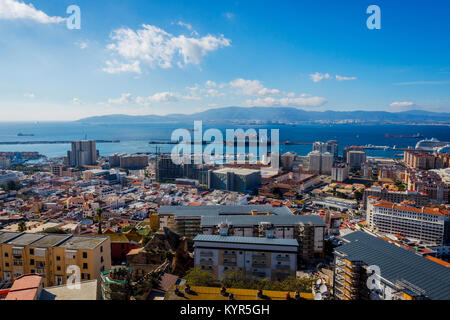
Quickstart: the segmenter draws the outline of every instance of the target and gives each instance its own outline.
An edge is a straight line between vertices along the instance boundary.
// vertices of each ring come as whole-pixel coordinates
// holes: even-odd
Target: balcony
[[[209,252],[204,251],[206,252],[200,252],[200,256],[203,257],[211,257],[213,256],[213,252],[207,251]]]
[[[252,275],[260,277],[266,277],[266,273],[262,271],[252,271]]]
[[[213,264],[213,260],[200,259],[200,264],[207,265],[211,265]]]
[[[265,259],[266,257],[266,255],[265,254],[261,254],[255,253],[254,255],[253,253],[253,258],[258,259]]]
[[[276,265],[276,269],[283,270],[290,269],[290,266],[288,265]]]
[[[231,258],[236,257],[236,253],[223,253],[223,257]]]
[[[290,257],[288,256],[276,256],[276,260],[279,261],[290,261]]]
[[[225,266],[236,266],[236,262],[234,261],[224,261],[223,264]]]
[[[252,264],[253,267],[259,267],[266,268],[267,266],[265,260],[264,262],[260,262],[254,261]]]

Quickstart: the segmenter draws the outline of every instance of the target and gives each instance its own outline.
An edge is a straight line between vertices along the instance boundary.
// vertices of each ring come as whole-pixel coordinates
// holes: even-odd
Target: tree
[[[40,233],[45,233],[62,234],[67,234],[67,232],[61,229],[54,227],[49,227],[51,228],[47,228]]]
[[[96,212],[98,221],[99,228],[98,226],[98,234],[102,234],[102,209],[100,208],[98,208]]]
[[[19,222],[18,225],[18,231],[20,232],[24,232],[26,229],[26,225],[24,221],[23,220]]]
[[[207,287],[219,286],[218,282],[213,276],[210,272],[202,270],[197,268],[193,268],[188,271],[185,277],[184,277],[187,283],[188,284],[194,286],[209,286]]]
[[[19,183],[13,180],[12,180],[7,181],[3,186],[2,184],[2,189],[4,189],[6,191],[10,191],[19,190],[20,188],[20,187]]]

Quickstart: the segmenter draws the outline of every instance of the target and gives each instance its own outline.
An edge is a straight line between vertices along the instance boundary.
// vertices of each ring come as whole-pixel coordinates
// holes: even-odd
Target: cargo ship
[[[418,133],[414,135],[396,135],[386,134],[385,137],[390,138],[424,138],[422,137],[424,136],[419,133]]]

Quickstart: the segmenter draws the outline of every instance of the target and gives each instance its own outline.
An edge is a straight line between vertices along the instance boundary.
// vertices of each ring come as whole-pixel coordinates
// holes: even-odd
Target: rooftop
[[[223,296],[220,294],[221,288],[217,287],[203,287],[191,286],[191,290],[196,293],[192,295],[184,293],[184,292],[185,286],[178,286],[179,290],[185,294],[184,297],[178,297],[174,292],[175,286],[167,293],[166,298],[168,300],[228,300],[228,298]],[[257,298],[257,294],[258,290],[248,289],[243,289],[227,288],[226,290],[228,294],[233,294],[235,300],[265,300],[261,298]],[[263,294],[267,300],[285,300],[286,298],[287,291],[273,291],[263,290]],[[311,293],[307,293],[301,292],[300,295],[301,298],[309,300],[313,300],[313,296]],[[290,296],[293,298],[295,292],[290,292]]]
[[[194,238],[194,242],[211,242],[230,243],[253,244],[275,245],[282,246],[298,246],[297,240],[293,239],[266,238],[260,237],[250,237],[232,236],[206,235],[202,234],[198,235]]]
[[[97,300],[97,280],[92,280],[90,281],[84,281],[79,283],[81,289],[73,290],[67,285],[56,286],[43,289],[38,300]]]
[[[14,238],[18,237],[20,234],[21,233],[13,232],[1,232],[0,230],[0,243],[5,243],[9,241]]]
[[[285,207],[273,207],[269,205],[232,205],[228,206],[220,205],[206,205],[202,206],[161,206],[158,211],[158,214],[172,214],[176,216],[211,216],[234,215],[251,215],[252,211],[256,211],[261,215],[269,213],[273,215],[280,215],[288,216],[293,214],[289,208]]]
[[[269,222],[275,225],[284,225],[307,224],[311,224],[317,226],[325,226],[323,219],[318,215],[259,215],[255,216],[247,215],[243,216],[229,215],[222,216],[202,216],[201,221],[201,227],[216,226],[221,223],[227,223],[234,226],[252,226],[260,223],[261,222]]]
[[[425,258],[395,245],[361,231],[356,231],[341,238],[347,243],[339,247],[335,248],[335,252],[342,254],[348,259],[352,261],[362,261],[367,265],[376,265],[380,267],[382,277],[387,280],[393,283],[397,281],[404,280],[425,291],[425,293],[430,299],[439,300],[450,300],[450,270],[446,267]]]
[[[58,246],[60,247],[70,249],[78,250],[79,249],[90,249],[90,250],[94,249],[104,242],[109,237],[105,236],[73,236],[67,240],[63,243]]]

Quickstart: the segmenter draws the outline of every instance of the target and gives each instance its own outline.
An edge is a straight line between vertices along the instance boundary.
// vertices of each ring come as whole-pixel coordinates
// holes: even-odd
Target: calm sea
[[[85,124],[77,122],[38,122],[34,123],[0,122],[0,142],[7,141],[30,141],[81,140],[86,138],[94,140],[120,140],[120,143],[98,143],[97,147],[101,155],[118,153],[155,152],[155,145],[149,145],[148,141],[161,140],[170,140],[172,132],[179,128],[193,128],[193,123],[175,124],[171,123],[111,124]],[[435,138],[441,141],[450,141],[450,127],[446,126],[389,125],[368,125],[346,124],[322,125],[318,124],[290,126],[286,125],[268,125],[260,126],[252,125],[244,126],[217,124],[218,125],[204,124],[203,130],[214,127],[225,133],[225,129],[250,128],[257,129],[279,129],[280,141],[307,142],[334,140],[338,140],[340,153],[345,145],[362,145],[371,144],[375,145],[404,147],[413,146],[421,139],[413,138],[387,138],[384,134],[399,135],[413,135],[419,133],[426,138]],[[13,145],[0,145],[0,151],[36,151],[48,157],[65,156],[70,144],[35,144],[29,145],[15,144]],[[311,151],[312,145],[280,145],[280,152],[293,151],[300,155],[305,155]],[[394,150],[368,150],[368,155],[392,157],[403,152]],[[162,145],[161,151],[168,152],[172,149],[174,145]],[[19,137],[18,133],[35,135]]]

